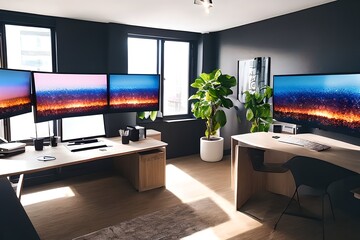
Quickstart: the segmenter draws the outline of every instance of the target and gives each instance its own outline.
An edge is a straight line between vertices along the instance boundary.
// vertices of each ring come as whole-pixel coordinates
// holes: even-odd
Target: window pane
[[[44,28],[30,27],[10,25],[5,25],[6,46],[7,50],[7,58],[8,68],[20,69],[38,71],[52,71],[52,60],[51,37],[51,30],[48,28]]]
[[[4,134],[4,122],[1,118],[0,123],[0,137],[4,138],[5,137]]]
[[[139,74],[155,74],[158,72],[157,69],[157,40],[152,39],[134,38],[128,37],[128,73]]]
[[[165,41],[164,46],[164,93],[163,112],[164,116],[186,114],[188,114],[188,100],[189,70],[189,55],[190,51],[189,48],[190,46],[188,42]]]
[[[32,138],[37,137],[41,138],[46,137],[53,135],[53,126],[52,122],[45,122],[34,124],[34,120],[33,115],[32,113],[27,113],[10,118],[11,123],[11,129],[10,127],[11,135],[11,141],[14,141],[28,139]]]
[[[7,52],[7,68],[39,71],[52,72],[52,59],[51,36],[51,30],[48,28],[43,28],[9,25],[5,25],[6,48]],[[11,140],[13,141],[27,139],[30,137],[42,137],[49,136],[49,124],[46,122],[37,124],[35,129],[33,117],[33,112],[21,115],[10,118],[11,134]],[[34,131],[37,127],[37,133]]]

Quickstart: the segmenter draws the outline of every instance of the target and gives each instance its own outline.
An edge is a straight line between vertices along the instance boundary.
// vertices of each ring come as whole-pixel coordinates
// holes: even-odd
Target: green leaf
[[[271,87],[267,86],[265,90],[265,93],[264,94],[266,98],[271,98],[273,95],[273,89]]]
[[[218,77],[221,76],[222,73],[220,69],[217,69],[213,71],[215,73],[213,78],[216,79],[220,78]]]
[[[219,83],[220,81],[223,87],[224,86],[228,88],[230,88],[236,86],[236,82],[237,82],[235,77],[227,75],[221,75],[218,79]]]
[[[226,123],[227,121],[225,112],[222,110],[218,110],[217,112],[216,110],[215,117],[216,123],[217,121],[222,128]]]
[[[225,98],[221,99],[221,100],[223,107],[227,108],[228,109],[232,107],[233,107],[233,103],[232,100],[231,100],[227,98]]]
[[[190,85],[191,87],[200,89],[205,85],[205,81],[203,79],[199,78],[197,78],[194,83],[193,83]]]
[[[153,121],[155,121],[155,120],[157,116],[157,111],[151,111],[150,115],[150,119]]]
[[[211,116],[212,110],[211,106],[209,105],[205,106],[204,105],[201,109],[202,113],[203,113],[203,117],[208,118]]]
[[[253,113],[252,109],[247,109],[246,114],[246,118],[248,121],[252,121],[254,117],[254,113]]]
[[[209,93],[213,99],[217,99],[218,97],[217,91],[214,89],[209,89]]]
[[[139,119],[144,119],[145,117],[145,112],[138,112],[137,114]]]
[[[198,99],[199,101],[200,97],[198,94],[193,94],[195,95],[190,96],[188,100],[191,100]]]
[[[250,131],[251,133],[258,132],[258,126],[254,124],[252,124]]]
[[[210,79],[210,74],[206,73],[201,73],[200,76],[201,79],[205,82],[209,81],[211,78]]]

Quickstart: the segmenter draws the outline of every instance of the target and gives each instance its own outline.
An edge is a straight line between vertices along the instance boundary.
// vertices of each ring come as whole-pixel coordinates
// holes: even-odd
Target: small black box
[[[134,127],[130,126],[127,126],[127,130],[129,130],[129,137],[131,141],[139,141],[139,130]]]
[[[282,131],[282,125],[274,124],[273,126],[272,124],[272,129],[274,133],[281,133]]]

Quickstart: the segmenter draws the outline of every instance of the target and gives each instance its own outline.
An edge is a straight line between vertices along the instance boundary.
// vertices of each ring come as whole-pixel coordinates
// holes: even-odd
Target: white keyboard
[[[330,148],[330,146],[329,146],[315,142],[290,136],[288,137],[282,137],[277,140],[280,142],[297,145],[304,147],[308,149],[318,151],[322,151]]]

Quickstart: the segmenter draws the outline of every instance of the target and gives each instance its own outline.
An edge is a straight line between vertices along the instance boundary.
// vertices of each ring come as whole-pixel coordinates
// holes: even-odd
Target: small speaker
[[[272,131],[275,133],[281,133],[282,131],[282,125],[279,125],[276,124],[272,125]]]

